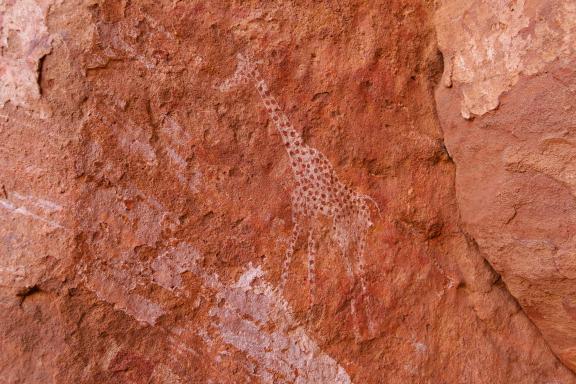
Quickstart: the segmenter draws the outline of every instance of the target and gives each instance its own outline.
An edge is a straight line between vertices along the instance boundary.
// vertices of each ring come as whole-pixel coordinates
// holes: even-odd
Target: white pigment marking
[[[94,291],[100,300],[113,304],[114,308],[123,312],[139,321],[150,325],[154,325],[157,319],[165,313],[161,306],[137,294],[129,292],[124,285],[125,281],[119,280],[110,275],[104,275],[101,271],[97,271],[92,274],[91,279],[87,279],[87,286]]]
[[[24,207],[19,207],[4,199],[0,199],[0,207],[10,211],[10,212],[31,218],[35,220],[39,221],[54,227],[64,229],[62,225],[55,221],[49,220],[41,216],[34,214]]]
[[[212,325],[217,331],[222,341],[244,352],[258,363],[260,379],[265,383],[324,383],[347,384],[351,381],[345,370],[333,359],[322,351],[307,333],[303,326],[297,324],[292,315],[292,311],[288,304],[281,296],[264,278],[264,273],[260,267],[254,267],[250,264],[236,282],[230,285],[222,284],[217,275],[208,273],[198,264],[202,257],[195,248],[185,243],[181,243],[163,253],[160,258],[164,264],[172,262],[172,266],[163,266],[164,269],[172,271],[190,271],[203,280],[206,287],[216,290],[217,304],[208,311],[213,321]],[[214,341],[205,330],[200,330],[196,333],[203,338],[208,345]],[[269,324],[274,324],[274,330],[270,331],[265,327]]]
[[[249,265],[246,271],[235,284],[223,287],[216,296],[223,301],[223,306],[214,306],[209,313],[215,320],[214,325],[218,330],[222,340],[244,352],[259,364],[258,374],[265,383],[351,383],[350,378],[344,369],[333,359],[322,351],[306,332],[304,328],[296,324],[287,303],[270,284],[263,279],[264,274],[261,268]],[[266,329],[266,324],[274,324],[275,328],[271,331]]]

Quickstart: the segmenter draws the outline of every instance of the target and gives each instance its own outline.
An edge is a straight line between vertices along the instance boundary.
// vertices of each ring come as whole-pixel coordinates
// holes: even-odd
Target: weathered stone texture
[[[481,253],[502,277],[509,290],[541,332],[558,357],[572,369],[576,368],[574,298],[576,211],[575,199],[576,175],[576,101],[576,51],[576,7],[573,1],[546,2],[536,1],[520,1],[491,7],[492,1],[462,8],[462,1],[446,2],[438,12],[437,29],[445,60],[454,64],[445,68],[443,84],[437,91],[438,114],[444,129],[446,146],[456,164],[456,193],[464,227],[477,242]],[[469,121],[460,118],[460,111],[465,116],[469,112],[479,115]]]
[[[569,120],[574,89],[568,63],[571,42],[518,40],[514,32],[537,14],[551,31],[571,31],[570,20],[559,16],[560,9],[499,12],[513,45],[534,53],[505,59],[523,63],[503,74],[503,55],[496,54],[494,63],[464,76],[463,68],[446,66],[451,53],[467,62],[468,42],[485,30],[442,21],[464,11],[482,20],[487,3],[400,1],[266,1],[28,0],[0,2],[4,76],[0,91],[0,351],[0,383],[576,383],[575,375],[557,358],[546,343],[570,368],[573,306],[569,293],[573,268],[570,261],[572,143]],[[241,53],[256,65],[274,100],[250,81],[231,85]],[[501,108],[469,121],[461,118],[462,105],[474,116],[491,109],[499,98]],[[503,77],[481,98],[490,70]],[[294,249],[284,289],[280,287],[284,259]],[[309,211],[296,219],[295,206]],[[290,199],[297,188],[304,202]],[[294,136],[287,129],[282,114],[290,120]],[[303,227],[298,237],[294,231],[296,221]],[[561,85],[544,90],[555,79]],[[457,36],[450,46],[446,34]],[[558,55],[543,54],[544,46]],[[523,110],[530,98],[539,99]]]
[[[443,82],[447,87],[456,82],[461,93],[461,115],[467,119],[474,115],[481,115],[498,107],[500,94],[508,91],[523,77],[535,75],[545,71],[546,66],[552,63],[557,63],[569,68],[576,52],[576,3],[569,0],[550,2],[536,0],[500,1],[441,1],[435,20],[438,34],[438,44],[444,55],[446,68]]]

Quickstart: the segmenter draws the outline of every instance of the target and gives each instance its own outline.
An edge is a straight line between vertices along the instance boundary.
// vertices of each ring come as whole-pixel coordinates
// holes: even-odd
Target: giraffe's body
[[[254,83],[269,115],[280,135],[290,159],[290,165],[295,181],[295,187],[291,195],[292,217],[294,228],[287,248],[281,276],[281,288],[285,286],[296,243],[304,226],[310,226],[308,236],[308,260],[309,282],[312,299],[314,303],[316,243],[313,224],[319,216],[325,216],[332,220],[332,233],[343,257],[348,275],[354,286],[356,272],[360,275],[362,294],[366,294],[366,286],[364,280],[364,260],[365,236],[368,228],[372,226],[368,204],[369,197],[356,193],[340,182],[329,160],[319,151],[304,144],[270,92],[266,83],[262,78],[254,63],[242,55],[238,55],[239,63],[235,74],[219,86],[220,91],[225,91],[239,84]],[[355,299],[351,299],[351,311],[356,321]],[[350,260],[350,253],[355,246],[357,257],[355,261]],[[358,328],[355,329],[358,337]],[[357,271],[352,267],[356,266]]]

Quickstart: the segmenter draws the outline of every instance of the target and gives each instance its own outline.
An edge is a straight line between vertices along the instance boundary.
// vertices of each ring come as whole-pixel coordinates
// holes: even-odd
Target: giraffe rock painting
[[[221,91],[225,92],[237,86],[252,83],[256,88],[269,115],[279,133],[290,160],[290,164],[295,184],[291,197],[292,219],[294,226],[288,244],[282,268],[280,288],[284,289],[287,281],[290,267],[297,242],[302,232],[307,231],[308,277],[311,304],[314,304],[316,283],[315,272],[315,262],[317,247],[315,224],[322,215],[332,221],[331,234],[340,251],[349,278],[354,288],[358,277],[362,296],[367,296],[365,276],[365,253],[367,232],[373,224],[368,202],[373,202],[378,210],[378,205],[368,196],[353,191],[339,180],[335,171],[328,159],[320,151],[303,143],[302,137],[294,128],[274,97],[257,68],[256,62],[242,54],[237,54],[238,63],[234,74],[216,87]],[[354,319],[356,337],[359,337],[356,298],[351,298],[351,312]],[[370,332],[373,331],[369,313],[367,313]]]

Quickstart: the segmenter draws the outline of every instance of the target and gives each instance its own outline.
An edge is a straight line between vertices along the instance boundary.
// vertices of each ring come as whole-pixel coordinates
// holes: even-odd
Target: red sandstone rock
[[[553,115],[516,107],[543,90],[541,85],[509,80],[485,101],[481,97],[463,105],[477,116],[505,91],[494,121],[507,120],[486,136],[477,125],[483,117],[468,122],[461,117],[461,95],[475,95],[482,88],[453,74],[453,88],[433,92],[442,73],[442,59],[437,50],[436,33],[446,60],[445,34],[459,35],[461,25],[437,22],[468,7],[445,3],[436,8],[423,2],[181,2],[69,0],[27,1],[0,4],[4,73],[11,73],[0,89],[2,106],[0,125],[0,306],[0,383],[461,383],[573,383],[575,375],[554,356],[546,341],[568,366],[569,322],[561,322],[551,334],[547,321],[538,321],[545,299],[525,300],[531,292],[569,288],[569,284],[528,278],[515,252],[498,249],[507,237],[516,248],[528,238],[525,220],[549,218],[545,206],[524,205],[508,225],[498,220],[515,201],[512,195],[499,206],[497,182],[513,175],[521,193],[546,186],[528,173],[552,173],[569,184],[570,145],[555,139],[534,152],[546,130],[523,131],[513,123],[519,118],[533,121]],[[241,83],[225,92],[220,86],[236,72],[239,52],[252,58],[276,103],[269,114],[253,83]],[[565,211],[542,234],[569,255],[569,217]],[[304,153],[294,168],[283,144],[281,116],[287,116]],[[566,294],[544,315],[573,314],[575,305]],[[547,202],[560,213],[570,199],[569,192],[554,195],[552,184]],[[563,91],[551,90],[540,105],[545,111],[572,86],[566,81]],[[507,149],[498,133],[514,129],[516,137]],[[295,249],[281,288],[281,274],[292,243]],[[572,272],[568,257],[556,257],[565,276]],[[473,150],[460,146],[475,138],[486,141]],[[561,61],[552,73],[570,75]],[[310,254],[314,254],[315,279],[311,279]],[[484,150],[502,154],[492,162]],[[477,206],[484,207],[486,216],[475,216]],[[551,65],[547,55],[537,72]],[[550,81],[551,73],[529,81]],[[513,115],[499,115],[509,104]],[[482,79],[496,64],[472,79]],[[566,224],[562,233],[555,233],[560,221]],[[35,28],[18,25],[33,20]],[[546,44],[533,45],[537,54]],[[297,202],[290,198],[301,187]],[[558,120],[566,122],[570,108]],[[303,230],[295,237],[296,222]],[[477,187],[481,176],[486,189]],[[447,136],[445,147],[440,122]]]
[[[576,209],[574,202],[575,141],[574,135],[576,76],[574,70],[576,59],[576,9],[572,1],[555,2],[523,1],[490,9],[484,6],[465,8],[458,2],[447,2],[438,13],[437,23],[440,44],[446,60],[455,64],[444,71],[444,84],[452,84],[452,88],[439,87],[437,92],[438,112],[444,129],[446,145],[456,164],[456,194],[465,229],[476,241],[482,254],[502,277],[507,287],[539,329],[558,357],[571,369],[576,369],[575,335],[573,331],[576,319],[572,313],[575,262],[573,256],[575,247]],[[473,112],[479,116],[468,122],[459,117],[458,105],[464,117]],[[485,113],[500,104],[496,111]]]

